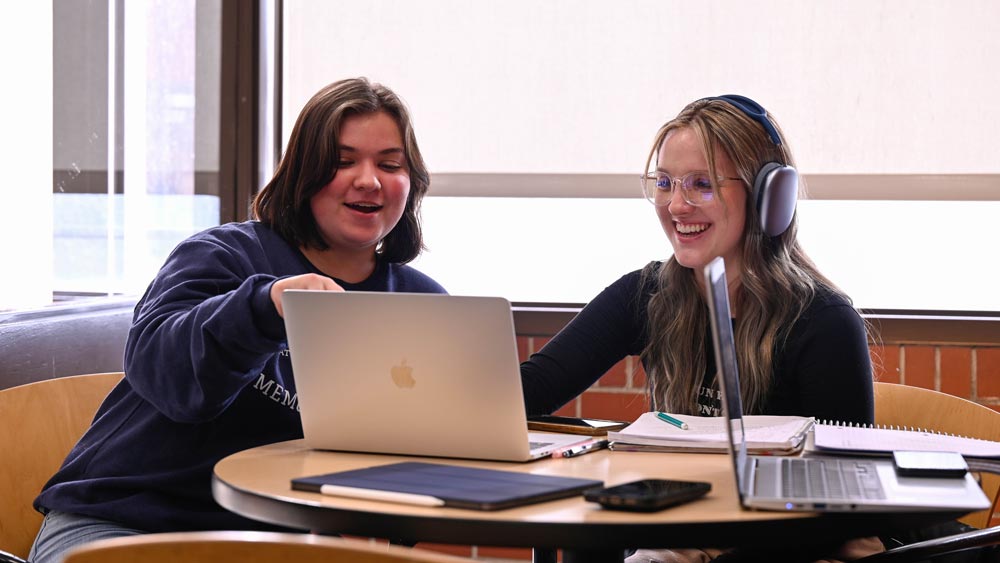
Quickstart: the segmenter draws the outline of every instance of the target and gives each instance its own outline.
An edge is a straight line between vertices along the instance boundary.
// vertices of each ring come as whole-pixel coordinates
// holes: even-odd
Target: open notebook
[[[682,429],[661,420],[654,411],[640,416],[635,422],[624,429],[608,433],[608,439],[613,441],[612,449],[619,451],[641,451],[727,453],[729,444],[723,417],[706,417],[675,414],[671,416],[687,424],[688,429]],[[744,417],[748,453],[775,455],[789,455],[801,450],[806,435],[813,422],[811,418],[795,416],[753,415]]]

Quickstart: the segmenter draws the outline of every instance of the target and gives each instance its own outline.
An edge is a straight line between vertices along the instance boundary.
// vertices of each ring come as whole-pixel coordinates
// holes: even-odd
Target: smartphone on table
[[[630,424],[629,422],[600,419],[582,418],[552,415],[534,415],[527,417],[528,429],[534,431],[546,431],[597,436],[605,435],[610,431],[620,430]]]
[[[584,492],[584,498],[588,501],[597,503],[608,509],[648,512],[656,511],[693,500],[705,495],[711,490],[711,484],[707,482],[660,479],[644,479],[605,488],[591,489]]]
[[[962,478],[968,471],[968,464],[960,453],[953,452],[921,451],[893,451],[894,464],[897,475],[904,477]]]

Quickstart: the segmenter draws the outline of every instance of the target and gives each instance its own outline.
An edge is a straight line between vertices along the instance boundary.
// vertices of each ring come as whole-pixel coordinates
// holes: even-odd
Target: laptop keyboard
[[[821,458],[783,458],[781,466],[783,491],[784,495],[789,498],[854,499],[884,499],[885,495],[878,477],[875,464],[864,460],[845,460]]]
[[[529,441],[529,450],[534,450],[542,448],[553,445],[553,442],[541,442]]]

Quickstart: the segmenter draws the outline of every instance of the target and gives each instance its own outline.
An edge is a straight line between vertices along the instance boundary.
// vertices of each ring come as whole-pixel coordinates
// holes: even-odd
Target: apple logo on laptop
[[[407,364],[405,357],[400,364],[392,366],[390,373],[391,373],[391,377],[395,385],[400,388],[410,388],[414,387],[416,382],[412,374],[413,368]]]

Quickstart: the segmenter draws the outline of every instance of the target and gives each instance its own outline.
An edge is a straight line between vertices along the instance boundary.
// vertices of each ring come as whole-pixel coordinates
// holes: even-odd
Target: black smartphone
[[[640,511],[650,512],[659,510],[693,500],[703,496],[711,490],[711,484],[707,482],[658,479],[645,479],[605,488],[591,489],[584,492],[584,498],[589,501],[599,503],[602,507],[617,510]]]
[[[898,476],[915,477],[961,478],[968,472],[968,466],[963,455],[951,452],[913,451],[894,451],[893,456],[895,468]]]
[[[611,420],[582,418],[552,415],[534,415],[527,417],[528,430],[557,432],[590,435],[605,435],[609,431],[619,430],[628,426],[629,422]]]

